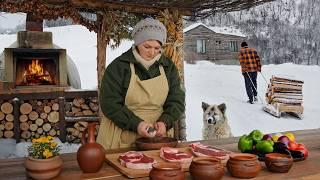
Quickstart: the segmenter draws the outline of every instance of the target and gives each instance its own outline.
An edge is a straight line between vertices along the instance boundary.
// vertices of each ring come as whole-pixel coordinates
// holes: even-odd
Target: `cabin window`
[[[197,53],[206,53],[206,40],[204,39],[201,39],[197,40]]]
[[[230,41],[229,48],[230,46],[230,51],[233,52],[237,52],[238,50],[238,45],[237,41]]]

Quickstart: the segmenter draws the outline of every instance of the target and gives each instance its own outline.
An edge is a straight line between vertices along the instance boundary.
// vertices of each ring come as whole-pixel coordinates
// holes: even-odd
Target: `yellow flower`
[[[46,159],[52,157],[53,156],[52,152],[51,152],[47,149],[45,149],[43,153],[43,155]]]
[[[56,142],[51,142],[50,146],[52,147],[50,148],[54,148],[58,145],[57,144]]]

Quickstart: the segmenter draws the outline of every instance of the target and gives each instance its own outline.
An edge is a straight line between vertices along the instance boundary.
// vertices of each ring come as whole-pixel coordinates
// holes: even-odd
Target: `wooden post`
[[[20,105],[20,100],[18,98],[14,98],[13,100],[13,104],[14,108],[13,106],[14,122],[14,136],[16,140],[16,143],[19,143],[20,141],[20,124],[19,119],[20,111],[19,113]]]
[[[106,20],[106,14],[100,15],[102,14],[97,14],[97,21],[99,25],[98,31],[97,34],[97,67],[98,85],[98,95],[101,81],[105,70],[106,64],[106,51],[107,43],[108,43],[106,39],[106,25],[107,21]]]
[[[65,98],[64,97],[60,97],[58,98],[59,104],[59,125],[60,133],[59,137],[60,139],[63,143],[66,142],[66,127],[65,114],[65,110],[64,106],[65,102]]]

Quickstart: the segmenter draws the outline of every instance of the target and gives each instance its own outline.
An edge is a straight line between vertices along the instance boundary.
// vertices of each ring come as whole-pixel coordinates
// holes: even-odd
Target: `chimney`
[[[27,13],[26,22],[26,31],[38,31],[42,32],[43,30],[43,19],[35,16],[36,15],[30,14],[32,13]]]

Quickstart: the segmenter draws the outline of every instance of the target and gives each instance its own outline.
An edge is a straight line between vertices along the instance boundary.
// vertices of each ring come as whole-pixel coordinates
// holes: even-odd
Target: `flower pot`
[[[56,156],[48,159],[36,159],[31,157],[27,157],[25,163],[26,175],[34,179],[40,180],[51,179],[57,176],[58,176],[62,169],[62,166],[63,162],[60,156]]]

